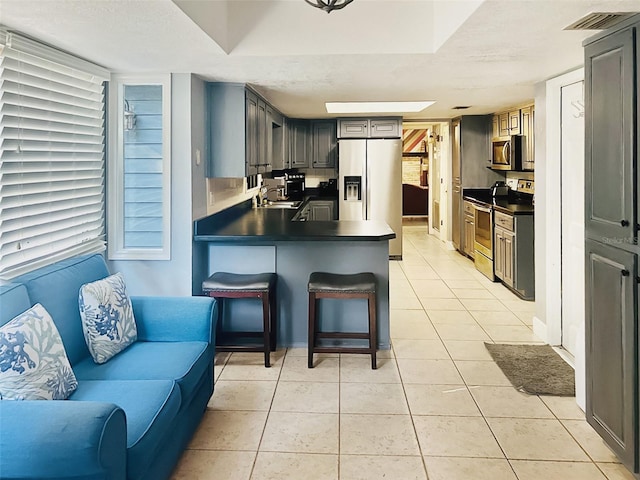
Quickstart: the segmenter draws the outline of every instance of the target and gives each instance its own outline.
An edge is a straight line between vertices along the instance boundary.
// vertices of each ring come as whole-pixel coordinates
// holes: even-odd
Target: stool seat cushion
[[[309,278],[308,291],[313,292],[358,293],[375,293],[376,287],[376,282],[375,275],[371,273],[343,274],[338,274],[322,272],[312,272]]]
[[[237,291],[268,291],[275,283],[278,276],[274,273],[246,274],[239,274],[223,272],[216,272],[203,282],[202,286],[203,292],[220,291],[232,292]]]

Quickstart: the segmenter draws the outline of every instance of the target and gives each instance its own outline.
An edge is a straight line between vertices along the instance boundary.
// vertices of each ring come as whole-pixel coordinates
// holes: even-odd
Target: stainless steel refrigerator
[[[339,220],[374,220],[385,221],[396,234],[396,238],[390,241],[389,254],[391,259],[402,259],[402,139],[339,139]]]

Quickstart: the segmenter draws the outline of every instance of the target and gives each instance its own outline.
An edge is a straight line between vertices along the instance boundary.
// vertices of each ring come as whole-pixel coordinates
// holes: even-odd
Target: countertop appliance
[[[304,198],[305,182],[305,173],[285,173],[285,196],[290,200],[301,200]]]
[[[376,220],[385,221],[395,233],[397,237],[389,241],[389,255],[391,259],[402,259],[402,139],[339,139],[339,173],[338,188],[339,220]]]
[[[491,188],[491,195],[493,199],[499,198],[502,197],[508,197],[509,193],[509,186],[505,184],[505,183],[501,181],[497,181]]]
[[[266,189],[266,196],[267,200],[272,201],[280,201],[285,199],[285,180],[284,176],[282,177],[276,177],[272,179],[266,178],[263,180],[263,184]]]
[[[492,153],[491,168],[495,170],[521,170],[524,151],[523,135],[513,135],[503,139],[496,140],[492,142]]]

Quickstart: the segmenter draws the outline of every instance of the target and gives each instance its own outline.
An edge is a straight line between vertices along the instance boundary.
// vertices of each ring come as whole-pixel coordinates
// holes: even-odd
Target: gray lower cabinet
[[[336,164],[337,152],[336,120],[329,120],[327,121],[313,121],[311,126],[312,134],[312,168],[335,168]]]
[[[336,219],[336,202],[332,200],[323,201],[319,200],[315,200],[310,202],[310,220],[315,221],[331,221]]]
[[[494,266],[495,276],[524,299],[533,300],[535,296],[534,265],[534,228],[533,215],[525,214],[513,215],[502,212],[494,211]]]
[[[636,427],[637,423],[636,397],[635,388],[637,384],[637,332],[635,327],[637,320],[635,300],[637,292],[637,255],[596,241],[586,241],[586,277],[587,289],[586,320],[586,381],[587,395],[586,400],[587,420],[628,467],[636,472],[638,466],[637,439]]]
[[[328,221],[337,220],[337,202],[334,200],[311,200],[299,211],[294,216],[293,221]]]
[[[638,303],[639,299],[638,256],[640,249],[637,243],[638,229],[638,139],[640,125],[637,118],[640,80],[637,73],[640,66],[639,50],[640,14],[621,22],[608,31],[601,32],[585,42],[585,218],[586,250],[585,254],[586,374],[586,419],[632,472],[639,474],[639,386]]]

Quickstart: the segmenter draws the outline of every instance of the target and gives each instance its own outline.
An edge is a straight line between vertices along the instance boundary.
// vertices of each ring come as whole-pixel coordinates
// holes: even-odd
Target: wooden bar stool
[[[342,274],[337,274],[321,272],[314,272],[310,274],[308,286],[309,299],[308,362],[308,367],[313,369],[313,353],[355,353],[370,354],[372,369],[377,369],[376,354],[377,344],[376,301],[376,279],[374,273]],[[368,333],[341,332],[319,332],[316,315],[316,301],[322,298],[345,299],[366,298],[368,302]],[[317,340],[323,338],[356,339],[369,339],[369,347],[337,346],[317,346]]]
[[[277,274],[273,273],[249,274],[239,274],[223,272],[216,272],[203,282],[202,287],[204,294],[217,299],[221,303],[218,313],[218,322],[216,350],[224,352],[264,352],[265,367],[270,367],[270,351],[275,351],[276,347],[277,326],[276,301],[276,290]],[[256,298],[262,300],[263,326],[261,331],[226,332],[222,330],[222,323],[224,303],[222,299],[232,299],[235,298]],[[262,345],[250,344],[225,344],[227,338],[238,338],[247,337],[262,338]]]

